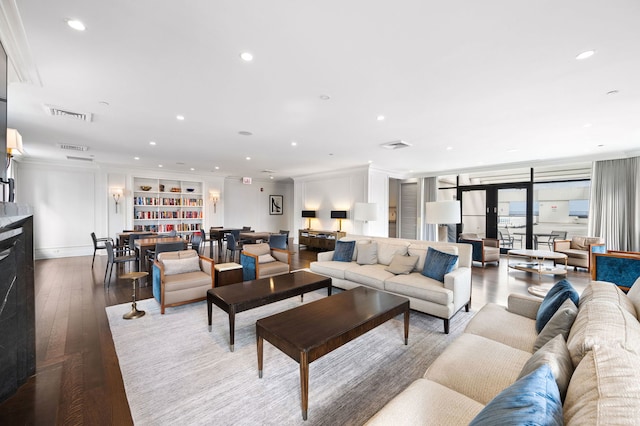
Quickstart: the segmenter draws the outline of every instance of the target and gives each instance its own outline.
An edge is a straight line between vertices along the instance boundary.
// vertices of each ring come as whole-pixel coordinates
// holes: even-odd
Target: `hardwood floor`
[[[91,271],[91,256],[36,261],[35,271],[36,309],[36,347],[37,365],[36,374],[12,397],[0,405],[0,425],[83,425],[129,425],[132,421],[119,366],[104,307],[131,301],[131,286],[129,281],[119,280],[115,271],[108,290],[103,285],[105,257],[96,258],[95,268]],[[538,277],[528,273],[508,269],[506,256],[498,265],[488,265],[484,268],[478,266],[473,268],[472,310],[476,311],[489,302],[506,304],[508,293],[527,294],[527,287],[532,284],[557,282],[558,278],[549,276]],[[316,251],[301,250],[294,256],[292,270],[307,267],[316,257]],[[583,270],[576,272],[570,269],[567,277],[580,293],[590,281],[589,274]],[[152,298],[151,285],[140,288],[137,298]]]

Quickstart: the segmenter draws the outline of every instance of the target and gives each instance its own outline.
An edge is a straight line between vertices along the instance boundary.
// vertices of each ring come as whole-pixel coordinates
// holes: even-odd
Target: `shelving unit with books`
[[[199,182],[164,179],[134,178],[133,183],[134,187],[133,194],[133,229],[137,231],[149,231],[163,233],[175,231],[189,240],[194,232],[202,229],[204,217],[203,208],[203,183]]]

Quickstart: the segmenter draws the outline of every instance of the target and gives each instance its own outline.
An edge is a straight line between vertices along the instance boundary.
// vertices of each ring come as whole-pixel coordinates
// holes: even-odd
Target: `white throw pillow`
[[[359,242],[356,244],[357,250],[357,263],[361,265],[374,265],[378,263],[377,254],[377,247],[378,247],[376,242],[369,242],[363,243]]]
[[[258,256],[258,262],[259,264],[263,264],[273,262],[277,261],[276,260],[272,255],[268,254],[265,254]]]
[[[166,259],[162,260],[164,267],[164,275],[173,275],[187,273],[192,272],[201,271],[199,261],[199,257],[196,256],[179,259]]]

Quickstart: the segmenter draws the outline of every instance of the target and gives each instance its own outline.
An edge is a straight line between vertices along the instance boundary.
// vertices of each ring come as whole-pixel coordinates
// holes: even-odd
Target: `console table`
[[[308,249],[314,249],[330,251],[335,249],[335,242],[346,235],[346,232],[336,231],[324,231],[305,229],[301,229],[299,232],[299,244],[307,246]]]

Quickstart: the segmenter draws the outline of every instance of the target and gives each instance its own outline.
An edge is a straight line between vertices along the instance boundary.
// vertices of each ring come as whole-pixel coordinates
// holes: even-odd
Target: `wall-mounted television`
[[[329,216],[333,219],[347,219],[347,211],[339,210],[337,211],[331,211],[331,216]]]

